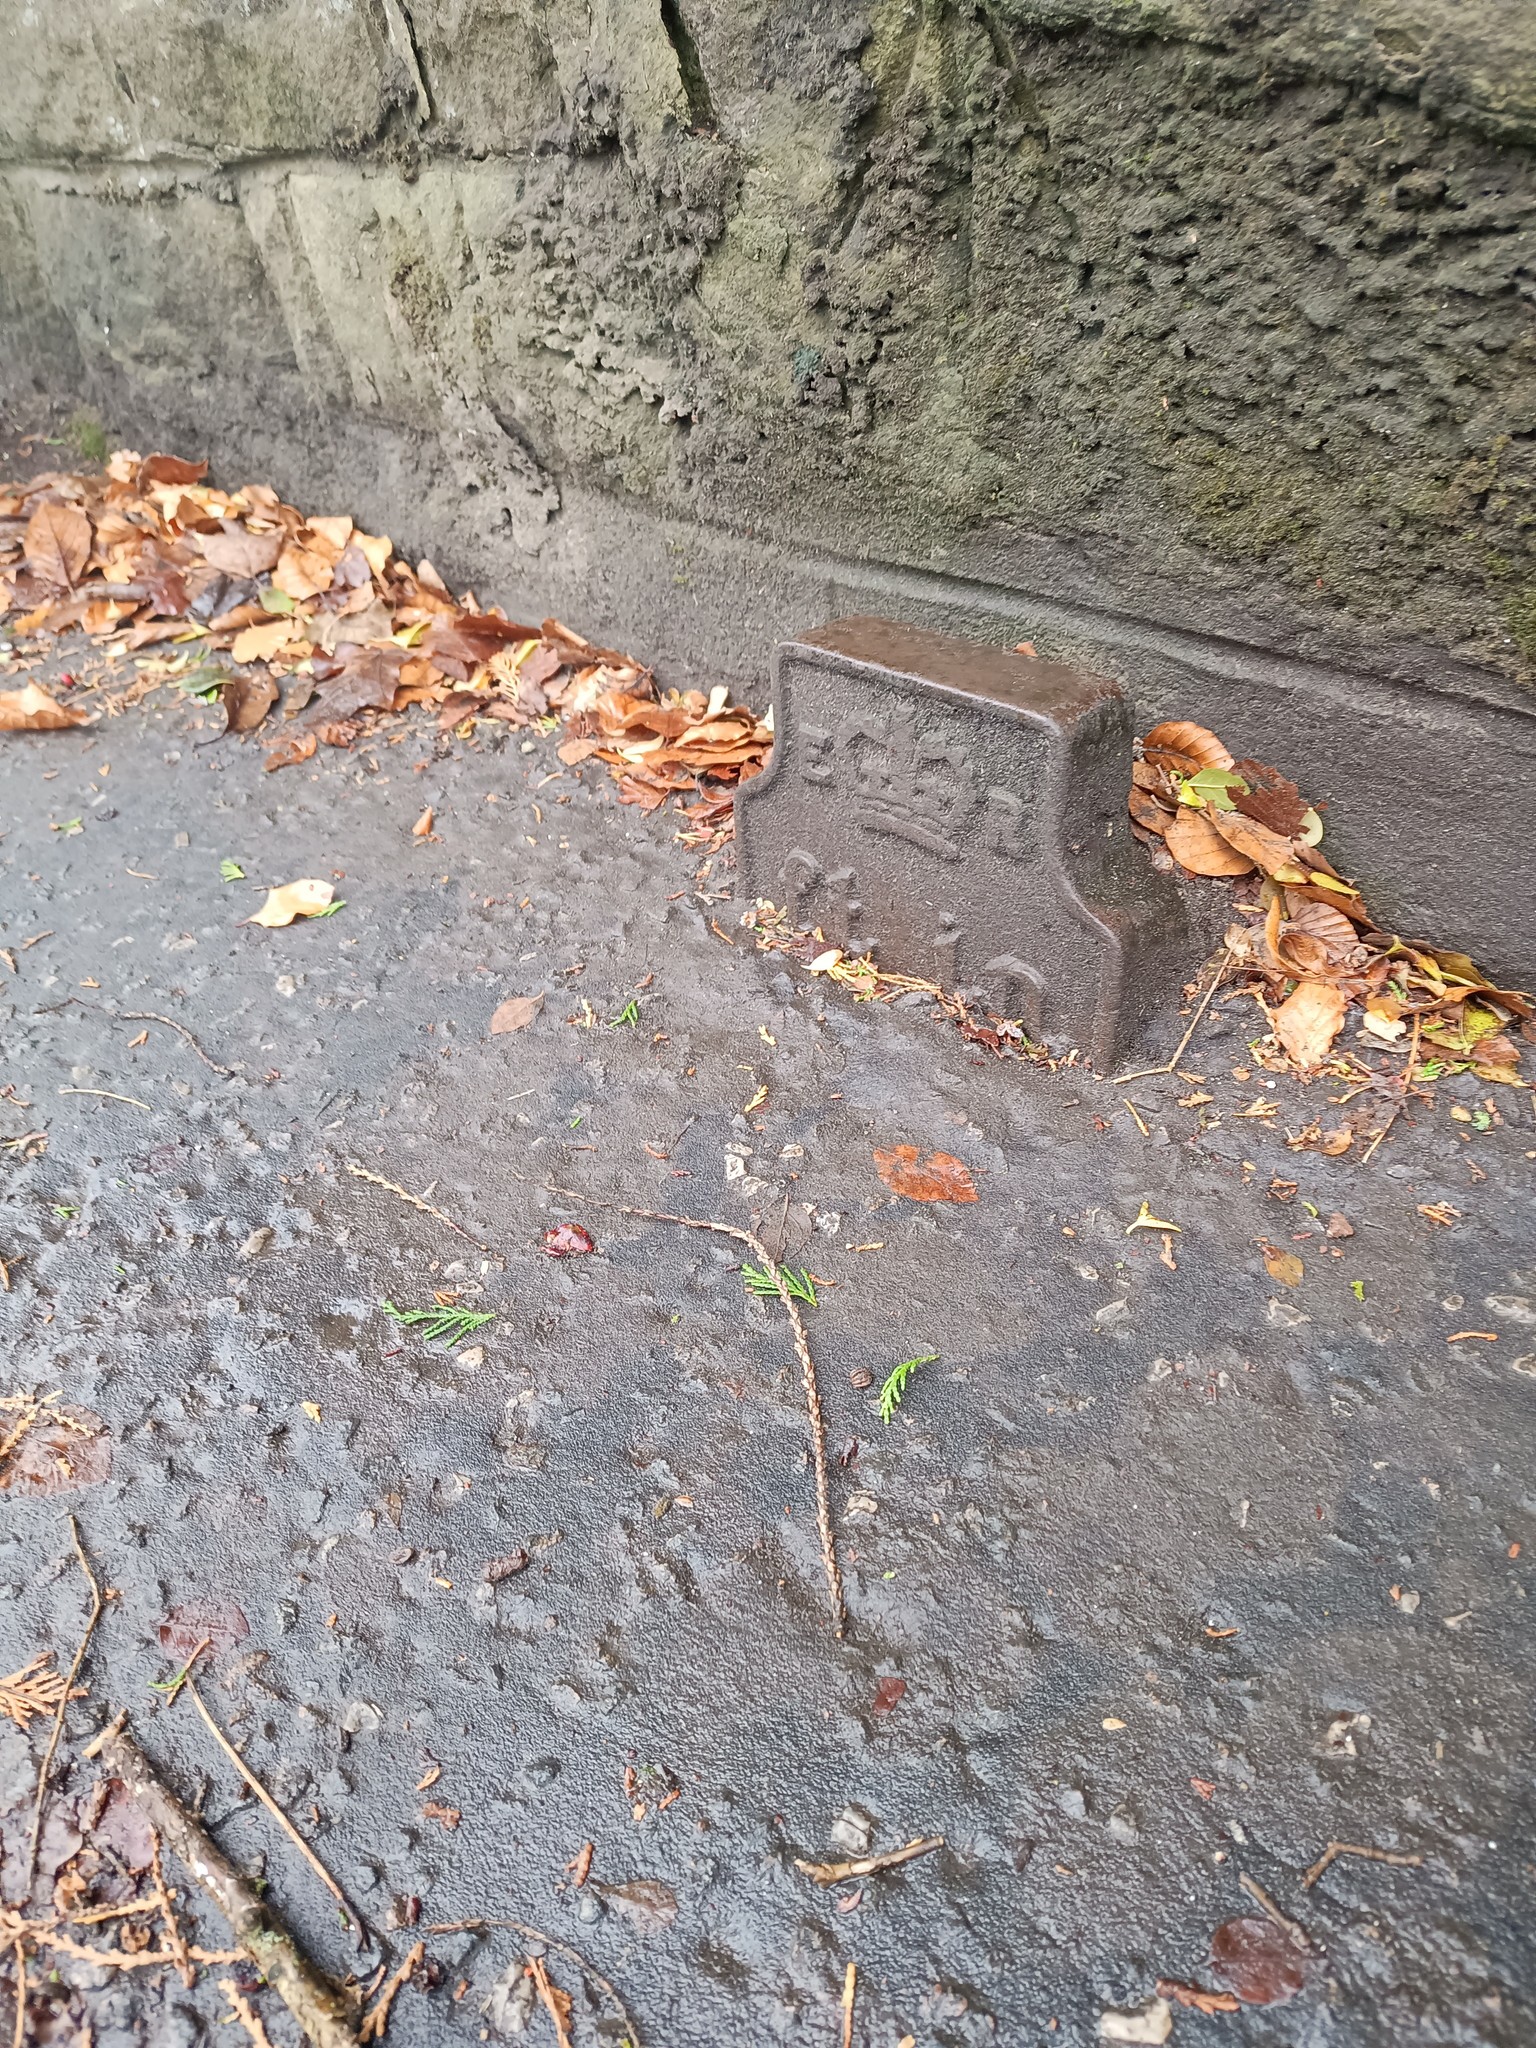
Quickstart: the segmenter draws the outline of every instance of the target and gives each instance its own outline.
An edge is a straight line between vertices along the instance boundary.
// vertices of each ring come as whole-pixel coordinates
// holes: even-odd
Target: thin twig
[[[546,1183],[547,1191],[575,1201],[613,1210],[641,1219],[659,1221],[729,1237],[748,1246],[772,1276],[793,1328],[795,1348],[801,1367],[813,1446],[818,1525],[835,1632],[840,1639],[846,1628],[846,1611],[831,1514],[824,1417],[815,1366],[798,1307],[788,1288],[779,1265],[752,1232],[713,1221],[635,1207]]]
[[[1368,1846],[1330,1840],[1321,1856],[1306,1873],[1302,1880],[1303,1889],[1311,1889],[1338,1856],[1346,1855],[1400,1867],[1422,1867],[1423,1859],[1422,1855],[1387,1851]]]
[[[246,2029],[253,2048],[273,2048],[260,2018],[233,1979],[220,1979],[219,1989],[229,2001],[234,2016]]]
[[[153,1106],[137,1098],[111,1091],[88,1087],[69,1086],[58,1088],[59,1095],[88,1095],[112,1100],[140,1108],[153,1113]]]
[[[380,2042],[388,2022],[393,2001],[402,1987],[410,1978],[425,1956],[425,1941],[417,1940],[404,1961],[385,1985],[376,2003],[364,2016],[359,2026],[357,2037],[360,2043]]]
[[[238,1943],[317,2048],[354,2048],[356,2037],[352,2007],[347,1999],[322,1977],[272,1911],[163,1782],[123,1726],[126,1717],[121,1715],[84,1750],[87,1757],[102,1753],[163,1838],[213,1900],[230,1925]],[[138,1967],[143,1957],[124,1957],[118,1967]],[[176,1960],[169,1952],[159,1952],[156,1959],[169,1964]],[[190,1950],[194,1960],[212,1960],[198,1950]],[[88,1951],[86,1960],[99,1959],[99,1952]]]
[[[120,1018],[133,1021],[155,1021],[180,1033],[203,1063],[220,1076],[231,1077],[235,1070],[213,1061],[206,1053],[188,1028],[173,1018],[156,1013],[138,1012],[117,1012]]]
[[[1273,1923],[1285,1932],[1294,1946],[1303,1951],[1310,1951],[1312,1944],[1300,1924],[1285,1914],[1259,1883],[1245,1872],[1239,1875],[1240,1885],[1260,1906]]]
[[[165,1686],[165,1704],[168,1708],[173,1705],[187,1681],[199,1657],[212,1646],[212,1638],[204,1637],[196,1646],[182,1669]],[[160,1690],[160,1682],[151,1682],[154,1689]]]
[[[1172,1073],[1176,1068],[1217,988],[1225,976],[1228,967],[1234,957],[1230,948],[1226,948],[1210,986],[1202,997],[1189,1025],[1174,1054],[1166,1064],[1114,1076],[1110,1085],[1117,1087],[1138,1079]]]
[[[13,2048],[24,2048],[26,2028],[27,1977],[24,1941],[19,1935],[14,1944],[16,1967],[16,2014],[13,2035]]]
[[[841,2048],[852,2048],[855,2002],[857,1987],[857,1964],[849,1960],[846,1966],[842,2003],[842,2025]]]
[[[351,1161],[344,1161],[344,1167],[348,1173],[385,1189],[415,1208],[437,1219],[475,1245],[482,1252],[489,1253],[492,1248],[474,1237],[450,1216],[407,1189]]]
[[[370,1938],[361,1917],[335,1879],[215,1722],[201,1698],[189,1669],[184,1675],[187,1691],[202,1719],[225,1754],[262,1803],[284,1830],[324,1885],[358,1929],[362,1945],[367,1946]]]
[[[625,2029],[624,2048],[643,2048],[640,2030],[613,1984],[597,1970],[573,1947],[520,1920],[508,1918],[491,1918],[430,1925],[426,1930],[430,1935],[503,1929],[521,1934],[524,1938],[538,1941],[564,1955],[604,1992],[614,2006]]]
[[[27,1870],[27,1891],[29,1896],[35,1876],[48,1777],[61,1735],[65,1711],[88,1646],[105,1604],[101,1591],[82,1544],[75,1518],[72,1514],[67,1518],[81,1567],[92,1593],[93,1606],[59,1699],[49,1742],[39,1772],[29,1844]]]
[[[540,1999],[548,2012],[556,2033],[558,2048],[574,2048],[566,2016],[558,2002],[555,1988],[550,1979],[546,1962],[541,1956],[529,1960],[528,1970]]]
[[[1422,1015],[1415,1011],[1408,1060],[1401,1079],[1399,1097],[1386,1123],[1373,1139],[1361,1157],[1361,1166],[1368,1163],[1401,1114],[1417,1068]]]
[[[178,1958],[177,1967],[185,1988],[192,1989],[195,1983],[195,1975],[180,1924],[175,1912],[174,1901],[165,1881],[161,1855],[161,1843],[158,1830],[151,1826],[152,1872],[156,1889],[154,1901],[165,1924],[167,1948]]]

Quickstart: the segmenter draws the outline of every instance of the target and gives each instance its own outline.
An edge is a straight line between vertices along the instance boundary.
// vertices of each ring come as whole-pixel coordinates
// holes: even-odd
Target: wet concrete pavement
[[[1286,1148],[1338,1085],[1269,1081],[1244,1055],[1262,1019],[1246,997],[1215,1005],[1176,1076],[1113,1090],[1081,1072],[995,1062],[917,1005],[866,1007],[749,947],[722,859],[702,883],[667,814],[641,819],[593,768],[558,775],[552,740],[498,732],[444,755],[425,727],[276,776],[158,700],[90,732],[9,740],[0,761],[5,1137],[46,1130],[45,1153],[0,1152],[6,1387],[56,1389],[111,1430],[111,1477],[4,1505],[0,1668],[54,1645],[66,1664],[87,1612],[65,1511],[114,1588],[69,1726],[81,1739],[126,1705],[142,1742],[239,1863],[264,1862],[279,1909],[330,1969],[357,1962],[332,1903],[220,1758],[194,1712],[146,1690],[180,1662],[161,1624],[222,1637],[203,1694],[398,1959],[425,1924],[511,1915],[576,1946],[621,1992],[649,2048],[839,2041],[845,1962],[857,1962],[860,2048],[1092,2042],[1103,2010],[1137,2006],[1162,1976],[1209,1984],[1212,1931],[1254,1907],[1245,1873],[1306,1929],[1305,1987],[1290,2003],[1174,2019],[1176,2041],[1517,2044],[1531,2038],[1529,1707],[1536,1303],[1530,1096],[1459,1078],[1400,1120],[1368,1165]],[[827,1621],[800,1376],[781,1308],[746,1297],[731,1244],[545,1193],[542,1182],[737,1224],[759,1211],[824,1285],[807,1321],[823,1376],[851,1630],[839,1643]],[[429,1937],[439,1983],[402,1990],[387,2038],[414,2045],[500,2038],[520,2017],[492,1987],[528,1944],[502,1932]],[[38,2039],[191,2043],[225,2037],[213,1971],[194,1989],[64,1967],[77,1986]],[[962,1157],[980,1189],[974,1206],[919,1206],[886,1191],[871,1152],[901,1142]],[[267,883],[334,876],[343,911],[275,933],[241,925]],[[904,1868],[824,1892],[794,1867],[931,1833],[946,1846]],[[8,1897],[43,1738],[0,1727]],[[440,1289],[496,1318],[450,1352],[387,1317]],[[1298,1880],[1332,1838],[1423,1856],[1417,1869],[1341,1858],[1309,1892]],[[624,2028],[557,1953],[581,2043]],[[345,1170],[348,1161],[421,1192],[489,1251]],[[888,1427],[873,1394],[894,1363],[930,1352]],[[517,1035],[487,1035],[498,1002],[544,991],[543,1013]],[[597,1254],[554,1261],[540,1239],[562,1217],[591,1230]],[[1126,1234],[1142,1203],[1179,1225],[1169,1269],[1156,1233]],[[175,1017],[231,1075],[214,1074],[176,1032],[119,1011]],[[1270,1278],[1261,1239],[1302,1258],[1296,1287]],[[58,1778],[65,1813],[92,1775],[76,1760]],[[591,1880],[575,1891],[564,1867],[591,1841]],[[266,1998],[273,2042],[297,2036]]]

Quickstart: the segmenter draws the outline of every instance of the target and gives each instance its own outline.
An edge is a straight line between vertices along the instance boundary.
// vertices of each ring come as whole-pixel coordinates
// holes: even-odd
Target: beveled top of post
[[[893,679],[910,680],[973,700],[983,700],[1050,725],[1071,724],[1102,699],[1121,695],[1114,682],[1059,663],[873,616],[855,616],[834,621],[779,645],[775,662],[798,651],[815,651],[883,671]]]

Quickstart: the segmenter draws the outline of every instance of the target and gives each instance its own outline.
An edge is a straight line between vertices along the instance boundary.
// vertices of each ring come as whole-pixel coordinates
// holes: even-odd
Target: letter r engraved
[[[1016,796],[1002,788],[994,787],[987,792],[986,808],[980,832],[980,845],[985,849],[1016,859],[1023,858],[1028,850],[1023,834],[1024,803]]]
[[[810,896],[823,876],[820,864],[811,853],[801,848],[796,848],[787,855],[780,872],[790,898],[788,906],[797,928],[809,923]]]

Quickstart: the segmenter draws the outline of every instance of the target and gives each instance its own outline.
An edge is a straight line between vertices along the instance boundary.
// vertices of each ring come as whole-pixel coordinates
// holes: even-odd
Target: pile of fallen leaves
[[[206,463],[119,450],[101,475],[52,473],[0,489],[0,613],[17,642],[38,642],[76,628],[115,661],[131,655],[146,687],[164,683],[222,709],[228,732],[271,731],[269,769],[303,762],[322,744],[345,748],[382,716],[417,704],[435,707],[441,728],[466,733],[479,718],[570,731],[559,751],[568,766],[594,755],[614,772],[621,799],[653,811],[673,796],[691,797],[690,819],[715,828],[728,820],[733,787],[761,770],[772,740],[771,724],[731,701],[727,690],[660,693],[648,668],[618,652],[596,647],[554,618],[529,626],[479,606],[472,591],[455,598],[427,559],[413,566],[346,516],[306,517],[262,483],[227,492],[206,484]],[[32,684],[0,695],[0,730],[51,730],[88,722],[91,693],[72,687],[63,701]]]
[[[1165,871],[1256,882],[1225,937],[1232,956],[1274,1003],[1271,1022],[1277,1043],[1302,1070],[1322,1065],[1353,1011],[1366,1044],[1390,1047],[1406,1039],[1417,1078],[1433,1079],[1443,1071],[1469,1068],[1485,1079],[1519,1085],[1522,1043],[1536,1043],[1532,1000],[1524,993],[1495,987],[1465,954],[1403,939],[1378,927],[1357,887],[1339,874],[1320,850],[1323,820],[1280,771],[1254,760],[1236,761],[1215,734],[1189,721],[1156,725],[1138,744],[1129,803],[1134,832]]]

